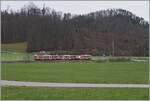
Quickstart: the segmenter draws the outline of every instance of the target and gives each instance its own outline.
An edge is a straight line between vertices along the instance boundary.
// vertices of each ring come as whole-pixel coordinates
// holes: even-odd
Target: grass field
[[[29,81],[50,82],[60,82],[95,83],[129,83],[148,84],[148,57],[118,57],[102,57],[96,56],[98,57],[92,57],[92,61],[83,62],[79,61],[56,62],[56,61],[50,62],[46,62],[24,63],[1,64],[1,76],[3,80]],[[139,89],[127,88],[45,88],[23,87],[2,87],[2,99],[9,100],[27,100],[31,99],[36,100],[36,99],[41,100],[50,100],[55,99],[60,100],[58,99],[65,100],[69,99],[76,100],[95,100],[99,99],[104,100],[131,100],[144,100],[148,99],[148,89],[144,89],[138,88]],[[26,43],[16,43],[12,44],[2,44],[1,61],[31,61],[33,60],[32,56],[34,55],[25,52],[26,48]],[[132,61],[130,60],[145,60],[147,61]]]
[[[67,63],[59,62],[56,62],[52,63],[32,63],[24,64],[26,63],[12,64],[2,64],[2,79],[7,80],[27,81],[32,81],[51,82],[75,82],[94,83],[141,83],[148,83],[148,62],[109,62],[103,63],[89,62],[85,63],[81,62],[74,62]]]
[[[95,100],[99,99],[104,100],[117,100],[121,99],[128,100],[128,99],[133,100],[144,100],[148,99],[148,89],[143,89],[121,88],[40,88],[22,87],[2,87],[2,99],[13,100],[30,100],[44,100],[55,99],[60,100],[58,99],[65,100],[69,99],[76,100]]]
[[[23,61],[29,59],[27,60],[31,60],[31,54],[27,54],[26,52],[27,44],[26,42],[23,42],[19,43],[13,43],[5,44],[1,44],[1,61]]]
[[[32,61],[33,59],[33,54],[27,53],[14,52],[4,51],[1,53],[1,61],[30,61],[28,60]]]
[[[22,42],[20,43],[13,43],[5,44],[1,44],[1,51],[6,51],[19,52],[25,52],[27,47],[27,43],[26,42]]]

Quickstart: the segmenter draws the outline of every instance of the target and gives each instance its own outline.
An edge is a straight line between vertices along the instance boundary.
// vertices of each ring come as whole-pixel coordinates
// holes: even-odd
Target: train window
[[[65,59],[69,59],[71,57],[67,56],[64,56]]]
[[[58,56],[54,56],[55,60],[57,57]]]
[[[34,55],[34,58],[37,58],[37,55]]]
[[[54,59],[56,59],[58,57],[54,55],[54,56],[51,57]]]
[[[41,59],[44,57],[41,55],[38,57]]]
[[[59,56],[60,59],[63,59],[63,56]]]
[[[50,59],[53,57],[50,55],[49,58]]]
[[[68,56],[64,56],[64,59],[68,58],[66,57]]]
[[[70,56],[71,60],[72,59],[76,58],[76,56]]]
[[[49,56],[44,56],[45,59],[49,59]]]
[[[81,56],[76,56],[76,58],[81,58]]]
[[[54,59],[54,56],[52,56],[52,59]]]
[[[55,57],[57,58],[58,59],[59,59],[59,55]]]

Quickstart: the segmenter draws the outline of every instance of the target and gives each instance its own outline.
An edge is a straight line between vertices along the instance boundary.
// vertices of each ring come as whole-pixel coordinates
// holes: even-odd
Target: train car
[[[80,55],[58,55],[44,54],[35,54],[34,56],[34,60],[89,60],[91,57],[91,55],[84,54]]]

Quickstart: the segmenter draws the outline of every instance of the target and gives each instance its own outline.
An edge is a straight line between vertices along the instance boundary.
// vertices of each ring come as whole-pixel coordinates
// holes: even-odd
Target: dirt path
[[[84,87],[91,88],[150,88],[150,85],[146,84],[97,84],[81,83],[48,83],[44,82],[46,83],[42,82],[27,82],[17,81],[13,81],[1,80],[0,83],[1,86],[21,86],[36,87],[68,87],[66,88],[73,87],[81,87],[86,88]]]

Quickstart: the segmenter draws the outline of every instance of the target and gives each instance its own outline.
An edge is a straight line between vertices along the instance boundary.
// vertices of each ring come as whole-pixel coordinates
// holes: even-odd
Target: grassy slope
[[[148,83],[148,62],[118,62],[98,63],[93,62],[89,63],[84,63],[80,62],[72,63],[61,63],[55,62],[57,63],[41,63],[21,64],[2,64],[2,79],[9,80],[28,81],[33,81],[52,82],[81,82],[100,83]]]
[[[1,44],[1,52],[2,50],[1,57],[2,55],[1,60],[4,61],[14,61],[18,60],[16,61],[21,60],[33,60],[32,57],[32,55],[28,53],[26,53],[27,43],[28,42],[23,42],[21,43],[15,43],[5,44]],[[105,57],[95,56],[94,56],[93,55],[92,60],[102,60],[100,59],[104,60],[103,59],[101,59]],[[131,58],[146,59],[147,61],[148,57],[133,57]],[[119,58],[117,57],[106,57],[104,58],[108,58],[112,59],[110,58],[117,60],[114,58]],[[121,58],[125,58],[123,57],[118,57]]]
[[[1,61],[20,61],[33,60],[33,54],[29,53],[25,53],[15,52],[4,52],[2,53],[1,54]]]
[[[25,42],[21,42],[23,43],[15,43],[5,44],[1,44],[1,52],[2,50],[1,57],[1,61],[21,61],[28,60],[32,60],[32,55],[28,53],[26,53],[27,43]]]
[[[117,100],[121,99],[126,100],[128,99],[133,100],[144,100],[148,99],[148,89],[144,89],[120,88],[40,88],[22,87],[2,87],[2,99],[13,100],[33,100],[46,100],[55,99],[60,100],[58,99],[64,100],[62,99],[68,100],[66,99],[83,100],[90,100],[90,99],[94,100],[98,99],[105,100]]]
[[[5,44],[1,44],[1,51],[8,51],[21,52],[25,52],[27,47],[27,43],[25,42],[21,42],[23,43],[15,43]]]

